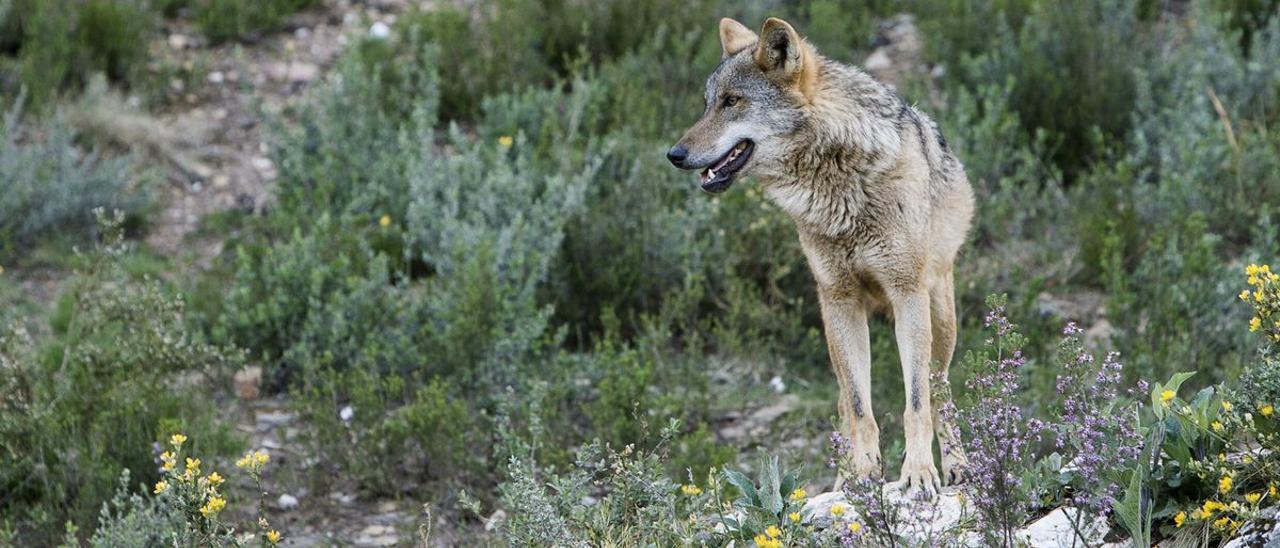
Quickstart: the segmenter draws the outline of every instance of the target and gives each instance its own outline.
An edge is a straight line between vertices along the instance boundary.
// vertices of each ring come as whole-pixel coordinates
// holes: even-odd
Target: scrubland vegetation
[[[1169,539],[1208,546],[1273,521],[1280,478],[1280,218],[1280,7],[1266,0],[1160,2],[1150,0],[871,2],[831,0],[753,6],[713,2],[498,2],[404,10],[387,37],[354,35],[329,74],[300,101],[266,119],[271,158],[279,171],[268,207],[206,219],[205,231],[226,242],[213,264],[194,269],[150,251],[140,238],[152,225],[161,177],[133,151],[79,132],[66,115],[94,73],[145,99],[172,74],[147,56],[161,20],[189,21],[212,42],[254,39],[282,28],[292,13],[325,5],[313,0],[12,1],[0,11],[0,307],[0,545],[274,544],[291,534],[261,503],[259,481],[274,467],[231,425],[247,410],[232,392],[232,374],[248,365],[263,368],[262,392],[283,399],[299,417],[300,478],[317,497],[334,490],[430,505],[431,514],[405,531],[405,542],[584,545],[885,545],[904,510],[867,495],[879,487],[850,481],[844,491],[860,519],[817,531],[800,512],[806,496],[831,487],[843,440],[831,437],[836,407],[816,296],[790,222],[749,180],[717,198],[701,194],[689,174],[669,168],[661,154],[701,111],[703,79],[720,57],[715,21],[729,15],[754,26],[771,14],[787,18],[828,57],[859,64],[876,44],[878,23],[899,12],[913,13],[926,49],[898,90],[933,116],[965,165],[979,199],[975,227],[955,272],[962,327],[951,382],[973,464],[971,527],[999,546],[1026,520],[1062,504],[1104,518],[1142,545]],[[900,461],[902,390],[890,323],[872,325],[873,387],[889,478]],[[773,405],[786,405],[781,418],[734,436],[725,423]],[[57,281],[51,295],[30,289],[49,277]],[[244,480],[221,483],[239,459]]]

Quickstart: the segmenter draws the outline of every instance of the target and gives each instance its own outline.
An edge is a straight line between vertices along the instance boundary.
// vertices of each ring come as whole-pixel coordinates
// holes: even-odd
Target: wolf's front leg
[[[879,474],[881,470],[878,427],[872,411],[870,396],[870,340],[865,307],[854,300],[832,298],[819,290],[825,331],[831,363],[839,385],[842,434],[849,436],[853,472],[860,478]],[[839,477],[836,487],[840,487],[844,478]]]
[[[922,490],[929,493],[936,493],[942,486],[932,457],[933,429],[931,402],[929,361],[931,355],[932,337],[928,294],[922,290],[904,293],[892,297],[897,342],[902,364],[906,401],[903,419],[906,445],[899,486],[910,491]]]

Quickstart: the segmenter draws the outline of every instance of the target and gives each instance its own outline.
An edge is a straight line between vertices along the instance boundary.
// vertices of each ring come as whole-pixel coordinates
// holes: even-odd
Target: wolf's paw
[[[890,484],[896,489],[902,492],[909,497],[920,495],[930,498],[934,497],[941,489],[941,484],[937,470],[931,461],[915,462],[908,460],[903,464],[901,476],[899,480]]]
[[[953,451],[944,454],[942,457],[942,480],[945,485],[957,485],[967,482],[967,469],[969,465],[967,458],[963,451]]]

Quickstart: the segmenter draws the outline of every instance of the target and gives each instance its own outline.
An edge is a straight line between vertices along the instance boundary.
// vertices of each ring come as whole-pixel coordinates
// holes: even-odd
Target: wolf
[[[792,218],[817,288],[831,364],[838,381],[841,428],[852,444],[853,472],[860,477],[881,473],[879,430],[871,408],[869,314],[885,312],[893,319],[907,399],[903,417],[906,447],[897,488],[935,494],[943,485],[962,482],[967,460],[949,413],[938,413],[949,401],[935,401],[930,375],[945,381],[955,346],[954,262],[969,231],[975,199],[963,167],[933,121],[890,89],[854,67],[822,57],[787,21],[769,17],[758,34],[728,17],[719,21],[722,59],[706,81],[704,113],[666,154],[677,168],[699,171],[701,189],[711,194],[726,191],[738,176],[752,175],[767,198]],[[940,446],[942,475],[935,466],[932,448],[935,433]]]

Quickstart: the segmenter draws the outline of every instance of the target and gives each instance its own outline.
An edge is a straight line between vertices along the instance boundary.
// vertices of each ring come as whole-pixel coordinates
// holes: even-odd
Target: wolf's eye
[[[738,96],[731,95],[727,96],[723,99],[723,107],[733,107],[738,103],[740,99]]]

